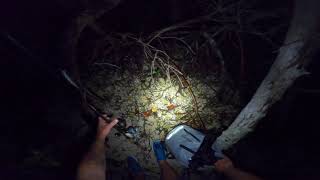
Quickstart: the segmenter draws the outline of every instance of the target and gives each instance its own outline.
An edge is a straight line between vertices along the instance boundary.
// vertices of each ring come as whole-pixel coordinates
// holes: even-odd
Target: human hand
[[[227,156],[223,155],[223,159],[221,159],[217,161],[216,161],[214,165],[216,170],[221,173],[223,173],[231,169],[234,169],[234,166],[232,161]]]
[[[80,180],[99,179],[103,180],[106,179],[106,159],[105,155],[106,148],[104,143],[106,138],[110,132],[113,127],[118,123],[118,119],[114,119],[109,123],[108,123],[103,119],[108,117],[104,114],[103,117],[98,117],[98,122],[96,138],[95,142],[93,143],[92,144],[88,152],[87,152],[82,160],[79,165],[78,170],[77,179]]]
[[[110,123],[108,123],[103,119],[108,117],[105,115],[102,116],[105,118],[99,117],[98,118],[99,123],[98,121],[97,133],[97,137],[96,137],[98,141],[100,141],[98,140],[104,141],[105,139],[108,135],[113,127],[118,123],[118,119],[114,118]]]

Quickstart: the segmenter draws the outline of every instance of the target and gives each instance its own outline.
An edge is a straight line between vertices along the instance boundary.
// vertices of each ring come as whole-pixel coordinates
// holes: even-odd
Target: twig
[[[221,65],[222,72],[225,72],[225,64],[223,56],[221,51],[220,50],[219,48],[218,50],[217,44],[213,38],[212,36],[211,36],[207,33],[203,33],[204,37],[208,39],[209,44],[211,45],[213,51],[215,51],[215,53],[218,57]]]
[[[148,37],[149,41],[148,40],[147,44],[150,44],[153,40],[157,38],[162,34],[166,33],[166,32],[175,30],[179,28],[186,27],[190,26],[189,25],[211,20],[212,16],[216,15],[217,13],[225,11],[225,10],[230,8],[236,5],[238,3],[233,3],[235,4],[228,5],[225,7],[221,9],[217,9],[211,13],[210,14],[198,17],[182,22],[168,27],[160,30],[153,33]]]
[[[105,65],[117,68],[118,69],[122,69],[118,66],[110,63],[104,62],[102,63],[94,63],[94,65]]]
[[[189,45],[183,40],[179,38],[175,37],[163,37],[161,36],[158,38],[163,39],[174,39],[180,42],[188,48],[193,55],[195,55],[195,53]]]

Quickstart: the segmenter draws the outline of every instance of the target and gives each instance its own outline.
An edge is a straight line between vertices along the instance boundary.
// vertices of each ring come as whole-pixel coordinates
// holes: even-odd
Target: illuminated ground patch
[[[116,131],[113,131],[109,140],[110,148],[108,152],[109,156],[121,164],[125,164],[126,156],[135,156],[143,166],[151,172],[159,173],[159,170],[150,145],[153,140],[163,140],[167,133],[179,124],[185,124],[201,130],[215,129],[217,131],[221,131],[230,124],[239,109],[239,97],[236,90],[234,90],[224,71],[212,71],[215,62],[209,65],[198,62],[184,55],[183,49],[178,47],[170,49],[174,52],[171,56],[175,59],[169,59],[175,62],[164,61],[166,54],[162,55],[155,50],[155,57],[150,60],[147,59],[142,50],[140,54],[131,57],[125,56],[134,60],[124,63],[120,61],[104,60],[92,66],[91,73],[85,80],[86,87],[105,100],[96,103],[97,106],[104,111],[126,119],[127,126],[135,127],[137,131],[132,139],[129,140],[122,136],[116,136]],[[185,71],[180,73],[180,67]],[[135,59],[143,59],[142,62]]]

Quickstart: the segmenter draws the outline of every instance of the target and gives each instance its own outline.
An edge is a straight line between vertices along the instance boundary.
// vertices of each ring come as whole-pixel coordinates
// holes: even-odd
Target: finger
[[[103,119],[103,118],[99,116],[98,119],[98,127],[101,127],[105,125],[106,123],[105,119]]]
[[[228,161],[232,161],[231,160],[228,156],[224,155],[223,158]]]
[[[118,123],[118,119],[115,119],[107,125],[103,131],[103,134],[106,136],[110,133],[111,129]]]
[[[103,126],[109,122],[106,120],[110,120],[110,119],[106,114],[102,114],[102,115],[98,117],[99,121],[99,126],[102,126],[103,124]]]
[[[222,160],[216,160],[218,161],[214,162],[214,165],[217,166],[222,163]]]
[[[112,130],[111,129],[120,121],[118,119],[114,119],[107,125],[106,129]]]
[[[102,115],[98,117],[99,119],[106,120],[110,119],[106,114],[102,114]]]
[[[220,152],[216,152],[218,151],[214,152],[214,156],[219,159],[221,159],[225,158],[225,155]]]

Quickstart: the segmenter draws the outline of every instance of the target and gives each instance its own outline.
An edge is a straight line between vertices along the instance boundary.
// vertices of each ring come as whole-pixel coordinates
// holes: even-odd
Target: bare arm
[[[262,179],[254,175],[240,170],[236,168],[232,168],[230,169],[224,173],[229,179],[234,180],[260,180]]]
[[[106,148],[104,142],[105,144],[105,139],[106,137],[110,132],[112,128],[118,121],[117,119],[113,120],[110,124],[107,124],[103,119],[99,117],[99,121],[96,139],[94,143],[91,146],[89,151],[84,157],[80,163],[78,167],[77,178],[77,180],[93,180],[91,179],[100,180],[105,180],[106,178],[106,159],[105,154]]]
[[[235,168],[232,162],[228,157],[224,156],[224,158],[220,160],[218,160],[215,164],[215,169],[226,176],[231,180],[262,180],[262,179],[254,175],[243,171],[239,169]]]

